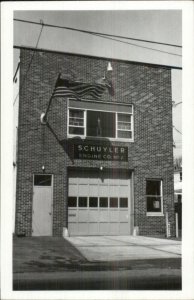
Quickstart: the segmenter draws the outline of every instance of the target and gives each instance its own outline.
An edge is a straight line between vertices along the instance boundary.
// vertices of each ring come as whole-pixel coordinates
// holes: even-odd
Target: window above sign
[[[68,136],[80,136],[84,138],[86,137],[105,138],[122,140],[129,141],[133,141],[133,113],[132,104],[126,108],[128,109],[122,109],[125,111],[109,111],[93,109],[85,109],[73,107],[69,107],[68,114]]]

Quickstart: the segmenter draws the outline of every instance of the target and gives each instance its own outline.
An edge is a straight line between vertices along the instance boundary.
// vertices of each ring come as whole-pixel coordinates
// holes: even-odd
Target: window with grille
[[[129,106],[127,112],[127,113],[122,112],[110,111],[105,111],[85,109],[69,108],[68,119],[68,134],[72,136],[94,137],[98,137],[116,139],[129,141],[133,141],[133,119],[132,106]]]

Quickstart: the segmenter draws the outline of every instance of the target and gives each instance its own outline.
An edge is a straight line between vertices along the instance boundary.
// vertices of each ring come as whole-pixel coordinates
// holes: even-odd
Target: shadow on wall
[[[46,124],[48,128],[55,138],[59,144],[63,149],[70,159],[72,163],[73,161],[74,163],[74,145],[84,145],[82,146],[88,145],[92,145],[94,142],[97,147],[98,145],[102,147],[104,146],[108,147],[112,146],[112,144],[109,139],[103,137],[97,140],[95,139],[97,138],[87,138],[87,137],[83,139],[81,137],[77,136],[71,138],[60,140],[50,124],[47,121],[47,124]]]

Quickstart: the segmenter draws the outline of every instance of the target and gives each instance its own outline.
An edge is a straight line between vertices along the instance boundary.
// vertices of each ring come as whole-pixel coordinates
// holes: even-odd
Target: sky
[[[182,15],[180,10],[104,10],[82,11],[78,10],[66,11],[48,11],[44,10],[40,11],[34,11],[14,11],[14,18],[38,22],[42,21],[45,23],[110,34],[117,35],[178,45],[182,45]],[[128,60],[182,67],[181,48],[174,47],[127,40],[122,40],[139,46],[148,47],[170,53],[165,53],[114,41],[83,33],[67,30],[44,27],[38,44],[38,48],[75,53]],[[173,130],[173,136],[176,147],[174,150],[174,156],[177,157],[181,156],[182,134],[182,124],[181,119],[182,103],[182,70],[172,70],[172,100],[177,104],[173,109],[173,124],[175,127]],[[35,47],[41,30],[41,26],[23,23],[14,21],[14,45]],[[14,72],[16,68],[19,58],[19,51],[14,49]]]

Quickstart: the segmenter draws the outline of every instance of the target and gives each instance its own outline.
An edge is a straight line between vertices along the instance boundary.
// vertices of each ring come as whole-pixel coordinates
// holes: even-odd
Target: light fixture
[[[103,166],[100,166],[100,171],[104,170],[103,169]]]
[[[43,164],[42,166],[42,170],[44,173],[45,169],[45,166]]]
[[[110,72],[108,71],[113,71],[113,69],[110,62],[108,62],[107,71]]]
[[[45,113],[42,113],[40,117],[41,124],[45,125],[47,122],[45,117]]]

